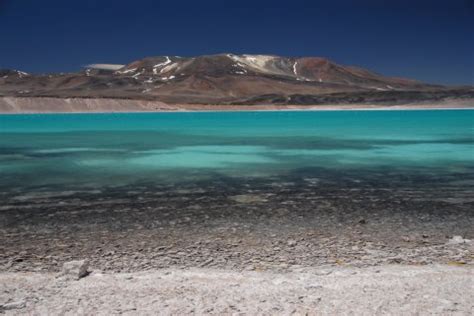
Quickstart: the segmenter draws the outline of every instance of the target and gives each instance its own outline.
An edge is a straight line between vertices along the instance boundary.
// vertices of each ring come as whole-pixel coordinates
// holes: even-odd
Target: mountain
[[[34,75],[12,70],[0,70],[0,96],[24,96],[37,97],[44,96],[66,98],[115,98],[149,100],[156,100],[172,104],[307,104],[374,102],[403,102],[413,100],[434,100],[452,97],[474,98],[474,91],[472,87],[449,88],[444,86],[428,84],[408,79],[388,77],[357,67],[339,65],[325,58],[315,57],[292,58],[269,55],[246,55],[221,54],[188,58],[176,56],[164,56],[144,58],[125,65],[95,64],[86,66],[84,70],[76,73]]]

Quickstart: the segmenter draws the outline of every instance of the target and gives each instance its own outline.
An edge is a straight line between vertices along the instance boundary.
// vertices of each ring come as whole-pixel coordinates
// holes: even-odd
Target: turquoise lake
[[[443,110],[375,111],[320,111],[156,113],[0,115],[0,187],[10,189],[18,187],[54,186],[64,189],[80,186],[117,186],[138,183],[160,183],[211,180],[216,177],[245,178],[269,177],[273,179],[293,174],[304,174],[306,169],[314,178],[321,172],[357,172],[363,174],[391,172],[431,174],[472,173],[474,165],[474,110]]]

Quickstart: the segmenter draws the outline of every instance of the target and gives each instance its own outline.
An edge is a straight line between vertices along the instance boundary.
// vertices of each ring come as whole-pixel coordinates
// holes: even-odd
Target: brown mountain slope
[[[81,72],[62,74],[32,75],[12,70],[0,71],[0,96],[48,96],[52,97],[113,98],[157,100],[169,103],[236,104],[260,104],[264,103],[285,104],[317,104],[321,102],[353,103],[358,102],[396,102],[400,100],[426,100],[453,97],[474,98],[474,92],[471,86],[454,89],[436,85],[431,85],[407,79],[386,77],[361,68],[336,64],[326,59],[317,57],[291,58],[267,55],[243,55],[222,54],[189,58],[170,56],[151,57],[135,61],[127,65],[107,65],[101,64],[91,65]]]

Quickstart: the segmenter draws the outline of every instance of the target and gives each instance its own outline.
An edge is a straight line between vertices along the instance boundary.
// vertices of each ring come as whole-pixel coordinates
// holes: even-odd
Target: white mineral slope
[[[154,100],[149,100],[110,98],[65,98],[43,97],[0,97],[0,114],[31,113],[76,113],[103,112],[107,113],[120,112],[152,112],[175,111],[223,111],[227,110],[236,111],[247,111],[251,110],[255,111],[276,110],[334,110],[379,109],[383,110],[422,109],[474,109],[474,99],[463,99],[420,102],[395,105],[367,104],[312,105],[221,105],[189,104],[170,104]],[[168,80],[174,79],[174,76],[164,77]]]
[[[243,272],[205,269],[177,270],[162,270],[129,274],[104,274],[96,272],[77,281],[62,279],[53,274],[29,273],[0,273],[0,303],[6,315],[105,315],[118,314],[141,315],[225,314],[272,315],[389,315],[474,315],[474,266],[384,266],[364,268],[343,267],[333,268],[297,269],[284,273],[248,271]]]
[[[41,97],[37,98],[19,97],[0,97],[0,113],[65,113],[88,112],[139,112],[179,110],[177,107],[157,101],[119,99],[103,98],[61,98]]]

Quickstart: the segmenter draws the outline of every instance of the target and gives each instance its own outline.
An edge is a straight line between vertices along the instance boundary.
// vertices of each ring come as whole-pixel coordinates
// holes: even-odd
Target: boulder
[[[62,273],[62,275],[72,279],[78,280],[83,277],[87,276],[89,272],[88,273],[89,262],[86,260],[77,260],[75,261],[70,261],[63,264]]]

